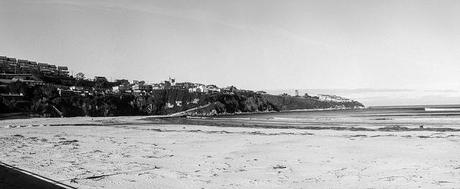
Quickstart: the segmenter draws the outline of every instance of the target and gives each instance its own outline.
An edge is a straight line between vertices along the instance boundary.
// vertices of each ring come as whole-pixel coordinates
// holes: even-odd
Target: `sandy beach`
[[[146,120],[140,120],[141,117],[97,118],[75,118],[8,120],[1,121],[0,134],[0,159],[4,162],[39,174],[79,188],[460,188],[460,132],[411,131],[390,132],[380,131],[372,131],[285,129],[205,126],[195,125],[151,124]],[[69,126],[62,126],[63,122]]]
[[[406,0],[198,0],[0,0],[0,189],[276,189],[460,189],[460,1]]]

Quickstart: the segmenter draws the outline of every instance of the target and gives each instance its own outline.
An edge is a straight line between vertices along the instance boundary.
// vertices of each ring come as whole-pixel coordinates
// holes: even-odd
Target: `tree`
[[[75,75],[75,76],[77,80],[84,80],[85,78],[85,77],[84,73],[80,72]]]

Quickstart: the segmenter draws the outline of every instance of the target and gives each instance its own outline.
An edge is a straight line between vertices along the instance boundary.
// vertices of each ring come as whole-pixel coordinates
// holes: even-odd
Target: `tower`
[[[175,86],[175,78],[173,78],[169,77],[169,81],[171,85],[171,86]]]

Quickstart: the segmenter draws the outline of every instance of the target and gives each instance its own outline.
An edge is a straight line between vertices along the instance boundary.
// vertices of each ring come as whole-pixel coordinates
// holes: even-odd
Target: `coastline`
[[[403,131],[341,130],[319,130],[292,128],[274,128],[211,126],[153,122],[142,117],[127,117],[95,118],[82,117],[78,118],[68,118],[17,120],[0,121],[0,158],[7,163],[78,188],[212,188],[297,188],[301,187],[322,188],[377,188],[384,186],[391,188],[406,187],[414,188],[453,187],[460,185],[458,178],[460,174],[459,148],[460,136],[459,132],[420,130]],[[7,127],[7,125],[25,125],[32,123],[39,126],[29,125],[25,127]],[[56,123],[67,124],[59,126],[51,126]],[[419,121],[411,118],[413,123]]]

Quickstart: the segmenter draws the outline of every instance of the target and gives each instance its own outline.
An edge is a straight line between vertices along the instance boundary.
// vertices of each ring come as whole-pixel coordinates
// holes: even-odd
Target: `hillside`
[[[192,108],[209,104],[206,108],[189,113],[195,115],[205,115],[228,114],[242,112],[281,111],[299,109],[338,108],[356,108],[364,106],[360,103],[355,101],[345,102],[322,101],[311,97],[303,97],[281,96],[257,93],[252,91],[242,90],[235,90],[231,92],[201,93],[178,89],[167,89],[153,90],[151,93],[143,95],[125,94],[97,94],[84,96],[72,93],[67,95],[62,95],[57,88],[50,85],[42,85],[30,86],[24,83],[18,82],[3,85],[0,89],[0,93],[3,93],[0,103],[1,108],[0,113],[24,113],[34,116],[56,117],[57,116],[69,117],[76,116],[118,116],[141,115],[165,115],[187,110]],[[18,94],[16,95],[5,95],[7,94]]]
[[[308,109],[317,109],[340,108],[347,108],[351,109],[363,107],[365,106],[359,102],[353,100],[340,102],[338,101],[320,100],[316,98],[312,97],[298,97],[290,96],[270,95],[264,95],[263,98],[276,106],[280,111],[285,110]]]

